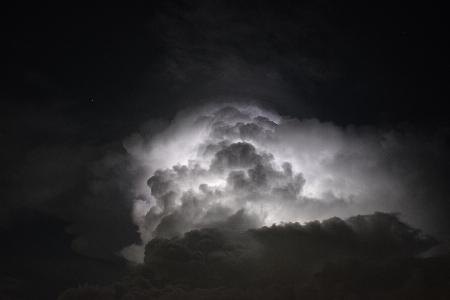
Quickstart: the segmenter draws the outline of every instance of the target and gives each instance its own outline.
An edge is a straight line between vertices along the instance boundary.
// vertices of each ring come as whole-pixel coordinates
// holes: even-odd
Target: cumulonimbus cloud
[[[204,228],[229,228],[240,231],[281,222],[303,222],[336,216],[343,217],[377,211],[399,211],[411,223],[422,228],[433,218],[442,217],[427,209],[432,202],[442,205],[445,195],[436,190],[429,180],[430,166],[436,166],[435,172],[444,172],[438,163],[448,158],[433,141],[426,141],[416,134],[394,130],[380,130],[374,127],[358,128],[354,126],[342,128],[330,123],[322,123],[315,119],[300,120],[281,116],[272,111],[265,110],[253,105],[231,103],[218,105],[212,104],[180,113],[165,130],[151,137],[134,134],[123,144],[129,154],[146,166],[148,176],[136,183],[138,198],[134,200],[132,215],[133,222],[138,226],[143,245],[132,245],[122,250],[122,255],[131,261],[142,262],[144,245],[155,237],[164,238],[179,236],[190,230]],[[435,199],[418,199],[417,191],[424,197],[431,195],[431,191],[435,191]],[[416,187],[417,181],[422,181],[422,187]]]

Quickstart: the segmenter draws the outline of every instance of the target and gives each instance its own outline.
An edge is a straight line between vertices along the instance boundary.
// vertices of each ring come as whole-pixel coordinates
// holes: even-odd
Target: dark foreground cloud
[[[207,299],[310,299],[320,295],[322,299],[330,299],[338,295],[362,297],[370,293],[380,298],[395,295],[407,295],[412,291],[410,282],[419,281],[421,292],[431,291],[436,294],[449,295],[445,285],[450,279],[450,266],[448,258],[418,259],[410,256],[422,253],[437,243],[435,239],[422,235],[419,231],[400,221],[395,214],[376,213],[372,215],[359,215],[344,220],[335,218],[303,224],[293,223],[250,230],[245,232],[223,229],[204,229],[187,232],[182,238],[155,238],[146,245],[144,264],[126,278],[124,282],[103,288],[89,286],[66,290],[59,299],[93,298],[108,299],[171,299],[175,297]]]
[[[360,259],[378,259],[395,256],[416,255],[438,244],[433,238],[422,236],[419,231],[401,222],[395,214],[376,213],[372,215],[360,215],[344,220],[335,217],[321,222],[315,221],[304,224],[294,223],[249,230],[243,233],[237,231],[216,229],[204,229],[187,232],[182,239],[155,238],[148,243],[145,248],[144,268],[155,272],[153,280],[199,287],[215,287],[223,285],[233,287],[263,286],[273,284],[291,284],[306,280],[311,273],[320,269],[327,262],[349,258]]]

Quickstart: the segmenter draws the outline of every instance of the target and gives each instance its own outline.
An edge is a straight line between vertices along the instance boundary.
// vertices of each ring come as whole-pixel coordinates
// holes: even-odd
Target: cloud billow
[[[411,142],[395,131],[381,131],[375,128],[358,128],[351,126],[344,129],[331,123],[322,123],[314,119],[299,120],[281,116],[253,105],[232,103],[217,105],[213,104],[183,112],[164,130],[133,150],[145,160],[151,176],[146,179],[150,193],[145,194],[143,198],[134,200],[133,221],[138,226],[143,245],[131,245],[123,250],[121,254],[131,261],[142,262],[144,245],[154,238],[169,238],[178,237],[191,230],[206,228],[231,229],[244,232],[248,229],[283,222],[302,222],[328,218],[335,216],[347,218],[353,215],[371,213],[375,211],[399,211],[415,226],[425,224],[423,220],[412,219],[425,204],[409,203],[412,181],[402,175],[408,170],[417,176],[424,176],[424,164],[415,162],[416,156],[431,153],[426,144],[409,149],[404,145]],[[414,137],[413,142],[421,145],[420,137]],[[431,155],[429,161],[436,158]]]
[[[126,153],[113,160],[117,172],[111,175],[114,183],[127,178],[120,194],[132,204],[131,217],[139,232],[141,243],[126,246],[119,254],[138,266],[122,281],[103,288],[87,286],[68,290],[61,295],[60,299],[103,297],[107,299],[170,299],[174,297],[190,299],[310,299],[315,298],[332,299],[337,295],[381,295],[393,297],[410,293],[415,279],[410,270],[416,270],[425,277],[418,281],[433,295],[440,293],[450,275],[446,258],[440,256],[444,276],[435,284],[431,273],[440,268],[429,259],[417,258],[447,251],[444,244],[427,234],[442,232],[446,227],[446,192],[443,181],[449,155],[443,149],[438,136],[426,139],[418,132],[403,128],[384,130],[373,127],[342,127],[312,119],[301,120],[282,116],[250,104],[214,104],[181,111],[171,123],[157,131],[142,131],[127,138],[123,143]],[[99,171],[108,170],[107,158],[98,162]],[[109,194],[107,185],[97,191]]]
[[[205,228],[188,231],[181,237],[152,239],[145,247],[144,263],[125,278],[125,280],[103,288],[87,286],[67,290],[60,296],[59,300],[78,299],[172,299],[176,298],[191,299],[336,299],[337,294],[345,299],[350,298],[362,299],[368,296],[375,299],[403,299],[418,294],[418,299],[443,299],[450,291],[445,285],[450,278],[450,264],[447,256],[430,259],[410,258],[434,246],[437,242],[434,238],[423,235],[416,229],[401,221],[395,213],[379,213],[359,215],[344,219],[335,217],[321,221],[308,222],[302,225],[298,223],[288,223],[253,229],[244,232],[223,228]]]
[[[234,230],[214,228],[189,231],[179,238],[155,238],[146,245],[144,265],[153,271],[152,282],[165,281],[172,284],[184,284],[194,287],[208,288],[221,286],[245,288],[260,287],[271,284],[288,285],[306,281],[312,273],[318,271],[328,262],[350,259],[370,260],[415,255],[437,244],[436,239],[421,235],[419,231],[400,221],[396,214],[377,213],[369,215],[359,215],[344,220],[336,217],[321,221],[313,221],[302,225],[298,223],[289,223],[239,232]]]

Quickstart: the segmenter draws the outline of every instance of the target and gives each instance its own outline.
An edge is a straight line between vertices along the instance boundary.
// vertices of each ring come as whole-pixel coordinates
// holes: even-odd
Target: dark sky
[[[448,234],[448,197],[449,135],[448,75],[449,64],[447,40],[449,35],[448,11],[442,1],[285,1],[162,1],[158,5],[147,1],[118,1],[102,4],[56,1],[17,1],[0,10],[0,219],[1,255],[0,286],[3,292],[28,300],[33,292],[40,299],[55,298],[64,290],[87,282],[105,284],[118,280],[128,272],[127,264],[117,253],[126,246],[141,242],[136,219],[131,218],[136,181],[146,176],[158,179],[132,151],[138,149],[132,134],[137,131],[147,143],[156,133],[164,131],[180,110],[212,103],[251,102],[280,115],[295,119],[314,118],[322,125],[312,124],[330,147],[342,131],[349,133],[343,139],[348,148],[361,143],[368,152],[376,130],[391,131],[399,145],[389,153],[373,150],[379,163],[374,179],[378,183],[386,170],[395,174],[395,182],[406,186],[404,194],[414,200],[401,212],[413,219],[423,207],[424,217],[413,226],[425,225],[431,233]],[[355,174],[342,167],[352,158],[337,156],[328,169]],[[240,147],[252,149],[250,145],[223,145],[222,154]],[[302,129],[294,122],[286,125],[284,133]],[[390,209],[403,210],[404,201],[397,206],[385,204]],[[169,132],[163,136],[169,140],[178,136]],[[349,125],[359,128],[352,134]],[[385,196],[370,194],[379,200]],[[24,286],[31,292],[19,292]],[[340,214],[346,208],[335,208]]]

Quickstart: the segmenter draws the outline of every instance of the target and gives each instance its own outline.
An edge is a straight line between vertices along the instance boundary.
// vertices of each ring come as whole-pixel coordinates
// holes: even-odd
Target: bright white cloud
[[[407,207],[411,181],[405,175],[420,174],[421,165],[415,165],[415,156],[429,150],[420,145],[410,148],[404,136],[393,131],[383,132],[371,127],[361,128],[350,126],[344,129],[331,123],[322,123],[315,119],[300,120],[281,116],[253,105],[235,104],[211,105],[183,112],[162,132],[152,137],[135,135],[126,140],[124,146],[129,153],[148,167],[141,181],[136,183],[140,198],[135,200],[132,215],[133,221],[138,227],[144,244],[154,237],[171,237],[196,228],[211,227],[228,227],[240,230],[282,222],[302,222],[335,216],[346,217],[356,214],[377,211],[404,211],[406,216],[413,216],[412,209]],[[138,261],[142,259],[141,247],[133,245],[121,251],[123,255],[130,260]]]

